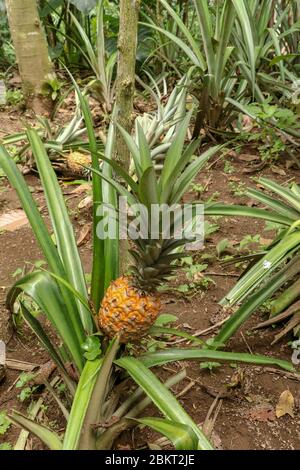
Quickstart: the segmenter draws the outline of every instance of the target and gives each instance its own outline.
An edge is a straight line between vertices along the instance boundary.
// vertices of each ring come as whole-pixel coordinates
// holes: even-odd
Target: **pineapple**
[[[111,338],[118,335],[121,342],[125,343],[134,341],[145,335],[150,327],[155,321],[161,309],[161,302],[156,296],[149,293],[136,286],[135,279],[131,276],[123,276],[111,283],[103,300],[99,315],[99,327],[107,336]]]
[[[88,172],[85,167],[90,167],[91,165],[91,158],[89,154],[84,153],[76,151],[75,151],[68,153],[65,158],[66,168],[67,173],[69,176],[76,177],[85,177]]]
[[[56,155],[51,158],[52,164],[54,169],[65,177],[68,178],[86,178],[90,172],[84,167],[91,167],[91,157],[89,154],[76,151],[71,151],[59,156]]]
[[[118,336],[120,342],[125,343],[137,341],[146,334],[155,321],[161,309],[161,303],[156,288],[169,277],[176,268],[176,261],[187,255],[180,250],[187,240],[172,236],[172,222],[170,221],[170,230],[171,236],[165,237],[166,227],[162,230],[152,240],[150,232],[146,237],[131,240],[132,249],[130,251],[134,261],[129,274],[121,277],[111,283],[106,292],[102,302],[98,316],[98,326],[110,338]],[[142,204],[148,208],[148,227],[151,227],[151,208],[153,204],[166,204],[170,207],[174,204],[179,204],[183,196],[190,186],[191,182],[210,157],[216,153],[220,146],[211,148],[199,157],[192,159],[193,155],[200,141],[191,142],[184,151],[185,137],[191,117],[190,112],[182,122],[175,139],[167,153],[162,171],[158,177],[151,156],[151,152],[142,128],[138,125],[138,147],[130,135],[120,128],[120,132],[131,151],[133,157],[137,182],[121,170],[116,163],[111,163],[113,169],[123,177],[130,188],[129,191],[114,180],[106,178],[114,187],[122,193],[126,192],[129,206],[136,204]],[[160,223],[162,215],[159,211]]]

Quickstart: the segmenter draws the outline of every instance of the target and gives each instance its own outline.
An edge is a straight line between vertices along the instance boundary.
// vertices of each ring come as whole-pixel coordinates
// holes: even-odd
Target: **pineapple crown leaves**
[[[200,156],[193,157],[200,143],[200,139],[192,141],[184,149],[186,136],[192,114],[192,110],[186,115],[178,129],[176,136],[167,152],[163,168],[160,177],[156,172],[151,156],[150,148],[143,130],[139,124],[136,125],[137,133],[137,142],[121,127],[117,125],[118,129],[130,151],[133,159],[137,182],[122,168],[114,161],[99,154],[99,158],[108,164],[124,181],[127,185],[123,185],[109,176],[98,170],[93,170],[114,187],[119,194],[126,197],[129,207],[142,203],[148,210],[147,216],[140,213],[140,217],[148,217],[148,222],[151,222],[151,209],[154,204],[161,205],[166,203],[169,207],[180,203],[182,197],[199,171],[209,159],[221,149],[221,145],[210,148]],[[170,234],[166,234],[161,231],[158,235],[158,239],[151,239],[150,233],[143,237],[132,240],[134,247],[132,254],[136,265],[133,269],[140,279],[153,279],[159,275],[160,279],[171,272],[174,261],[182,256],[178,251],[181,247],[192,240],[170,238]],[[176,223],[176,218],[169,223],[172,231]],[[157,217],[162,217],[160,212]]]

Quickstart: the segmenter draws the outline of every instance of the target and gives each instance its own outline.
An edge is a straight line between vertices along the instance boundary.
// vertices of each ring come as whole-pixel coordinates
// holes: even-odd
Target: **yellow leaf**
[[[295,401],[293,396],[289,390],[286,390],[280,395],[279,400],[276,406],[276,417],[279,418],[287,414],[288,414],[292,417],[294,417],[294,413],[293,413]]]

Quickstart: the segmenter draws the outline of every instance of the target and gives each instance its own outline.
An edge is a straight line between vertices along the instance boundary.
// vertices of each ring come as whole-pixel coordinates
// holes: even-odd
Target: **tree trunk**
[[[137,43],[138,21],[139,14],[140,0],[120,0],[120,24],[118,44],[118,52],[119,50],[116,88],[115,121],[129,133],[132,131],[132,121],[133,103],[135,88],[135,71]],[[130,162],[130,153],[127,146],[117,130],[116,142],[115,161],[127,171],[129,170]],[[120,275],[126,271],[128,264],[128,247],[126,241],[120,240]]]
[[[6,0],[6,5],[8,18],[12,40],[14,45],[25,98],[28,107],[33,109],[36,113],[42,113],[49,110],[51,103],[51,98],[43,92],[45,84],[53,75],[52,66],[49,58],[46,37],[39,17],[36,0]]]

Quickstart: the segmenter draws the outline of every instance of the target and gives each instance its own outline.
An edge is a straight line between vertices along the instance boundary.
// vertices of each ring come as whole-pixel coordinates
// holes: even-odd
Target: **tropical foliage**
[[[175,236],[176,220],[170,221],[167,234],[161,229],[162,221],[158,216],[160,231],[154,240],[148,230],[145,237],[135,237],[128,231],[128,252],[133,260],[130,273],[119,272],[123,247],[120,236],[108,238],[99,236],[99,227],[103,227],[103,208],[109,207],[117,217],[109,223],[121,224],[120,195],[126,198],[130,216],[141,203],[151,212],[152,205],[181,206],[193,183],[207,166],[226,161],[224,155],[254,141],[265,148],[261,164],[272,164],[284,154],[299,168],[299,70],[300,6],[298,1],[191,0],[183,2],[161,0],[141,2],[136,63],[136,84],[134,108],[129,110],[128,122],[132,121],[132,133],[119,125],[119,110],[115,103],[121,50],[118,44],[120,2],[103,0],[43,0],[38,3],[40,17],[46,33],[51,61],[56,73],[46,84],[43,93],[55,105],[47,117],[34,116],[36,127],[27,124],[24,132],[2,136],[0,150],[0,168],[17,194],[45,262],[19,278],[9,290],[6,302],[9,311],[22,317],[53,361],[66,388],[64,402],[49,382],[45,385],[55,400],[66,423],[63,431],[56,432],[35,420],[37,412],[26,415],[11,409],[6,420],[35,435],[51,450],[110,450],[121,432],[138,425],[147,426],[166,437],[177,450],[213,450],[212,441],[184,408],[171,388],[186,378],[185,368],[163,380],[160,367],[172,362],[197,361],[204,365],[239,363],[278,367],[293,374],[296,370],[290,362],[272,356],[229,351],[227,343],[249,317],[267,305],[269,318],[257,327],[288,321],[274,341],[291,332],[300,337],[299,299],[300,295],[300,186],[295,183],[283,186],[269,178],[258,178],[259,189],[248,189],[245,194],[256,204],[235,205],[209,201],[205,205],[205,216],[256,218],[270,223],[277,234],[266,248],[248,256],[234,258],[233,262],[249,262],[244,272],[220,304],[234,311],[215,336],[208,341],[160,322],[160,302],[157,288],[171,283],[170,275],[178,272],[180,263],[188,256],[184,249],[188,240]],[[85,271],[69,212],[58,176],[66,169],[91,183],[92,218],[91,274]],[[0,19],[0,60],[1,76],[10,88],[14,88],[15,55],[6,18],[3,14]],[[38,176],[47,210],[47,222],[43,218],[24,175],[24,162],[28,171],[34,170]],[[155,350],[141,346],[152,340],[172,337],[186,342],[185,347],[162,347],[158,340]],[[129,166],[122,165],[122,156],[116,151],[120,138],[130,156]],[[71,111],[68,122],[60,122],[60,109],[71,101]],[[199,201],[193,201],[188,223],[193,225]],[[152,404],[161,415],[141,416]],[[135,85],[125,80],[121,87],[125,94]],[[152,219],[142,214],[151,227]]]

